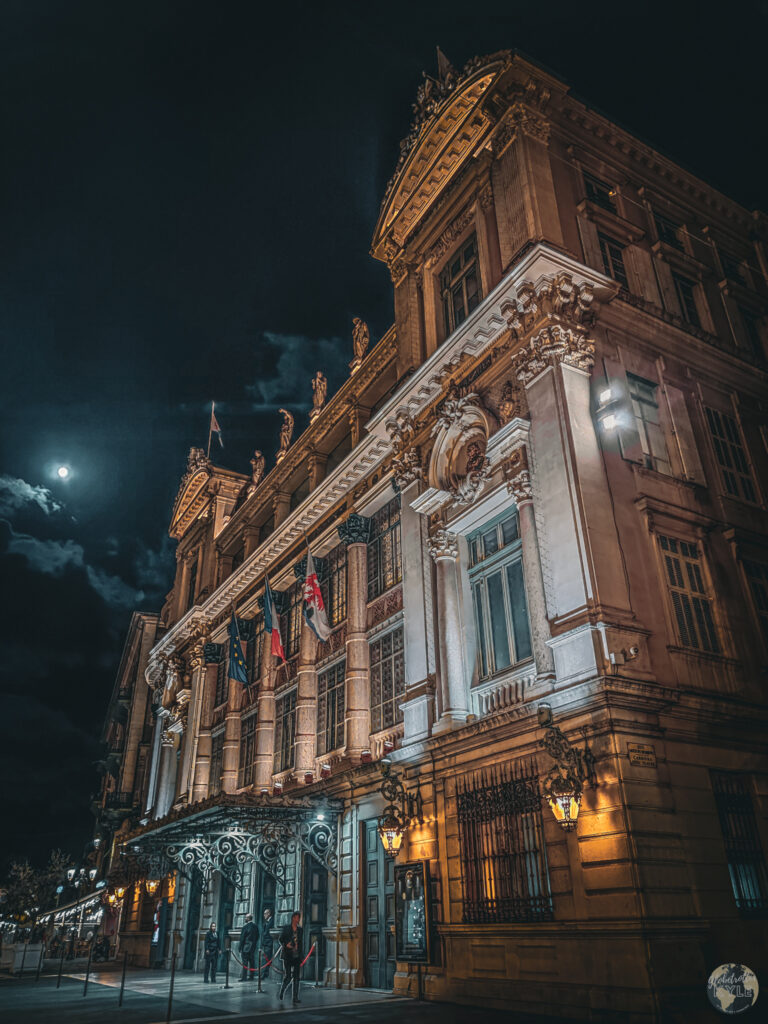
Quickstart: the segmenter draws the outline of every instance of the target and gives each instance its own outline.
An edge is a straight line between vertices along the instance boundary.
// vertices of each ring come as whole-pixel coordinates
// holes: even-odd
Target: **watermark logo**
[[[730,963],[718,966],[710,975],[707,985],[708,998],[712,1006],[721,1013],[728,1015],[740,1014],[752,1008],[757,1000],[759,989],[757,978],[751,969],[743,965]]]

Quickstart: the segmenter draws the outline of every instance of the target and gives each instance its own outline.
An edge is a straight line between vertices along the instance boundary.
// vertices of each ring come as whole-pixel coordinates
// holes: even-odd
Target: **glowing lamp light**
[[[118,900],[122,900],[125,895],[127,890],[125,886],[117,886],[115,889],[115,894]]]
[[[331,774],[331,765],[327,763],[322,763],[320,774],[322,779],[330,778]]]
[[[611,388],[610,387],[601,391],[599,395],[599,400],[602,405],[610,401],[612,394]]]
[[[576,829],[581,800],[581,794],[563,792],[552,796],[547,800],[555,818],[565,831],[571,831]]]
[[[379,822],[378,832],[387,855],[396,858],[400,850],[404,836],[404,830],[401,822],[393,815],[389,815]]]
[[[273,787],[274,794],[278,796],[282,794],[283,788],[282,782],[276,780]]]
[[[114,908],[118,902],[117,897],[115,893],[108,893],[107,900],[110,906]]]
[[[150,896],[154,896],[157,892],[160,886],[160,879],[146,879],[145,882],[145,887],[147,892]]]
[[[91,881],[95,880],[97,873],[98,873],[96,868],[93,868],[89,870],[88,874]]]
[[[72,868],[67,871],[67,878],[70,882],[74,879],[75,873],[75,869]]]
[[[317,820],[320,821],[324,821],[325,819],[325,814],[321,812],[317,814]]]
[[[618,425],[618,420],[617,416],[613,414],[609,414],[601,419],[601,426],[606,430],[611,430],[615,429]]]

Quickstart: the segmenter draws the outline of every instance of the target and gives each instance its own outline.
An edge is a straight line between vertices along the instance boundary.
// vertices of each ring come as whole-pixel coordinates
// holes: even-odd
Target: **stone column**
[[[324,477],[327,460],[327,455],[319,452],[313,449],[308,456],[307,463],[309,474],[310,491],[313,491],[322,481]]]
[[[194,777],[203,700],[205,689],[205,675],[206,671],[204,655],[205,636],[194,643],[190,660],[190,666],[192,670],[189,707],[187,715],[187,727],[184,733],[181,761],[180,784],[179,791],[182,796],[189,793]]]
[[[161,818],[167,814],[173,805],[175,796],[177,763],[176,748],[173,735],[164,728],[161,739],[161,748],[159,782],[158,793],[154,817]]]
[[[211,756],[212,752],[211,725],[218,663],[221,656],[220,644],[206,644],[204,650],[205,663],[203,692],[201,700],[200,725],[198,734],[193,779],[192,803],[207,798],[209,789]]]
[[[301,630],[297,682],[295,747],[295,772],[299,782],[304,782],[306,773],[313,774],[316,753],[317,717],[317,675],[315,665],[317,646],[317,637],[304,621]]]
[[[507,489],[514,497],[518,508],[524,578],[533,652],[537,671],[537,687],[550,688],[555,676],[554,657],[546,641],[551,637],[546,608],[546,600],[540,553],[536,528],[527,448],[523,446],[513,452],[508,464],[507,477]]]
[[[352,512],[338,528],[339,537],[347,546],[347,621],[345,686],[346,690],[346,709],[345,716],[347,756],[354,761],[359,761],[362,750],[368,748],[370,733],[370,657],[366,632],[367,622],[367,548],[371,526],[371,520]]]
[[[160,695],[155,691],[152,698],[153,702],[154,728],[152,746],[152,753],[150,769],[150,774],[145,812],[147,816],[151,815],[156,803],[156,797],[158,789],[158,780],[160,771],[161,739],[163,728],[163,718],[168,714],[159,705]]]
[[[222,792],[227,793],[234,792],[238,787],[240,735],[241,728],[240,717],[240,707],[243,689],[243,685],[230,677],[228,681],[228,699],[222,755]]]
[[[466,721],[468,714],[468,697],[462,646],[462,628],[458,571],[459,546],[457,537],[442,527],[438,527],[429,538],[429,551],[436,563],[437,585],[437,607],[440,666],[440,717],[433,729],[433,734],[459,727]]]
[[[274,658],[271,652],[271,637],[265,633],[262,646],[259,687],[257,700],[256,753],[254,767],[254,786],[257,790],[270,788],[273,774],[275,738],[275,727]],[[259,602],[263,610],[263,596]]]

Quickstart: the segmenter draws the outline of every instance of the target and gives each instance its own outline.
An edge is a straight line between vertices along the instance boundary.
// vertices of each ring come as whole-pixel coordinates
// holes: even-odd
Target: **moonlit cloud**
[[[312,400],[311,375],[318,368],[330,379],[336,377],[343,379],[348,373],[348,362],[351,356],[351,344],[338,337],[316,339],[301,335],[278,334],[267,331],[260,333],[256,350],[258,378],[244,389],[254,402],[254,408],[267,410],[283,403],[294,409],[311,406]],[[306,401],[297,404],[296,397],[297,393],[306,395]],[[308,377],[304,383],[296,377],[302,372]]]
[[[63,506],[53,498],[51,491],[45,487],[31,484],[20,478],[16,478],[6,475],[0,475],[0,515],[7,516],[25,507],[35,506],[48,515],[62,510]]]

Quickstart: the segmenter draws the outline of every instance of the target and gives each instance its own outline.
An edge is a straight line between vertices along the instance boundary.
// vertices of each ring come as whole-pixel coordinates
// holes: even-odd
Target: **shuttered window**
[[[734,417],[724,412],[708,407],[704,410],[716,457],[727,493],[750,502],[756,502],[756,493],[739,426]]]
[[[613,239],[599,232],[598,237],[604,270],[607,275],[625,288],[628,288],[628,281],[624,262],[623,249],[622,245]]]
[[[679,641],[682,646],[703,651],[718,653],[720,648],[714,625],[711,607],[711,599],[705,588],[697,545],[666,536],[660,536],[659,540],[662,552],[668,587],[674,611]]]
[[[760,841],[752,798],[745,777],[735,773],[712,771],[711,777],[725,848],[731,885],[736,905],[743,914],[764,914],[768,909],[768,878],[765,861]]]
[[[768,649],[768,565],[752,560],[745,559],[743,563],[749,584],[754,606],[759,620],[762,633],[766,645]]]
[[[638,433],[646,467],[667,474],[672,472],[667,446],[660,420],[657,385],[629,373],[627,375],[629,394],[632,405],[636,428]]]

